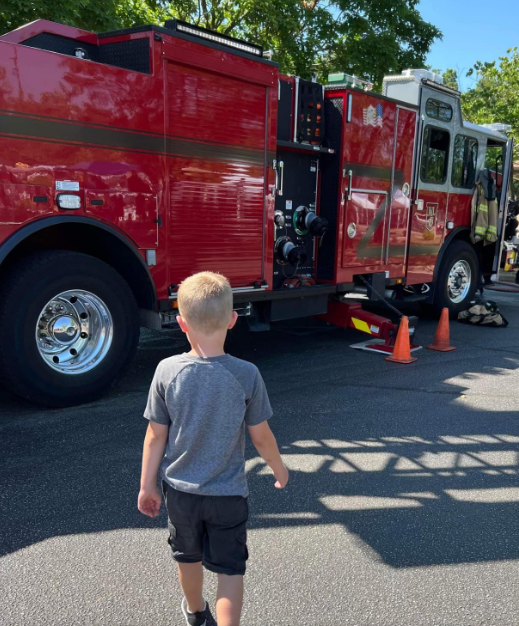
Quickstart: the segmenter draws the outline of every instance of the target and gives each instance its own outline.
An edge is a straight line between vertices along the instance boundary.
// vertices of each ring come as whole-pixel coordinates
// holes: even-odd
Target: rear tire
[[[108,264],[87,255],[65,251],[37,252],[12,268],[0,290],[0,373],[7,387],[25,399],[43,405],[57,407],[71,406],[93,401],[107,390],[124,369],[136,352],[140,330],[138,310],[133,293],[123,278]]]
[[[480,271],[479,262],[475,251],[471,245],[464,241],[460,240],[453,242],[449,247],[441,264],[438,274],[434,300],[434,307],[439,313],[444,307],[448,308],[451,317],[456,317],[459,312],[467,309],[477,290],[479,283]]]

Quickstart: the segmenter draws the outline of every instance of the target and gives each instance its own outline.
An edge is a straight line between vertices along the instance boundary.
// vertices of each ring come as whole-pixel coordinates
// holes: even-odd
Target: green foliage
[[[441,37],[440,30],[422,19],[417,8],[417,0],[333,0],[326,2],[319,0],[242,0],[235,2],[224,0],[200,0],[189,15],[184,12],[182,16],[202,26],[254,41],[272,50],[283,71],[309,77],[314,70],[322,80],[331,70],[344,71],[369,79],[380,86],[384,74],[398,72],[407,67],[422,66],[433,39]],[[177,5],[172,5],[174,13],[178,11]]]
[[[116,11],[116,2],[112,0],[3,0],[0,9],[0,33],[7,32],[23,24],[39,19],[46,19],[89,29],[94,26],[96,30],[104,30],[117,26]]]
[[[384,74],[400,72],[403,68],[423,66],[426,55],[434,39],[441,37],[440,31],[433,25],[424,21],[417,8],[419,0],[180,0],[173,2],[160,0],[3,0],[0,9],[0,33],[11,30],[25,23],[41,18],[57,21],[94,31],[98,31],[147,23],[161,23],[169,17],[177,17],[210,29],[250,40],[272,50],[283,71],[309,77],[313,71],[322,79],[331,71],[344,71],[370,80],[380,87]]]
[[[443,77],[443,84],[451,89],[460,90],[458,75],[457,70],[452,69],[448,69],[444,72],[439,69],[434,69],[430,66],[426,66],[426,68],[439,75]]]
[[[456,70],[452,69],[447,69],[443,74],[444,85],[451,88],[455,90],[459,90],[459,83],[458,74]]]
[[[499,57],[499,63],[493,62],[483,63],[479,62],[468,72],[467,76],[476,76],[477,81],[475,86],[462,95],[462,105],[464,117],[473,123],[480,124],[498,122],[506,123],[512,126],[512,134],[516,148],[516,158],[519,158],[519,51],[517,47],[507,50],[507,56]]]
[[[3,0],[0,9],[0,33],[8,32],[19,26],[38,19],[45,19],[62,23],[97,32],[147,23],[161,23],[172,15],[169,2],[164,2],[160,0],[130,0],[124,1],[108,0]],[[174,2],[181,11],[183,5],[188,4],[191,9],[192,2]]]

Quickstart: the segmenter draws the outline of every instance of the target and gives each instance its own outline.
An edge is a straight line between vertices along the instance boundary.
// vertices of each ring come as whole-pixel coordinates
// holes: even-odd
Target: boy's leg
[[[202,594],[203,578],[203,570],[202,566],[204,529],[200,514],[204,496],[177,491],[163,482],[163,488],[168,514],[168,527],[170,534],[168,541],[172,550],[173,556],[177,563],[180,582],[184,593],[188,611],[192,613],[204,611],[205,605]]]
[[[248,517],[248,503],[247,498],[239,496],[218,496],[212,498],[210,507],[206,509],[204,517],[207,532],[204,541],[203,565],[208,569],[218,575],[218,585],[216,609],[218,626],[239,626],[240,618],[243,600],[243,578],[246,568],[246,562],[248,558],[246,525]]]
[[[244,585],[243,576],[239,575],[232,575],[218,574],[218,583],[216,609],[218,626],[239,626],[243,600],[243,593]]]
[[[206,605],[203,596],[203,573],[202,562],[196,563],[178,563],[178,568],[180,583],[186,599],[189,612],[193,613],[203,611]]]

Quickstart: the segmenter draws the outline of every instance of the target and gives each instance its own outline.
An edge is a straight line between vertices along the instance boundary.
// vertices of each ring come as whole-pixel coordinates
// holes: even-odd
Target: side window
[[[453,110],[452,106],[446,103],[430,98],[426,101],[426,112],[427,116],[440,121],[447,122],[451,122],[453,115]]]
[[[472,189],[475,183],[476,172],[478,151],[478,143],[476,139],[467,136],[457,135],[455,139],[453,158],[452,181],[452,185],[459,188]]]
[[[438,184],[445,183],[447,176],[450,135],[446,130],[441,129],[430,126],[426,126],[424,134],[424,139],[422,148],[421,169],[421,181]]]

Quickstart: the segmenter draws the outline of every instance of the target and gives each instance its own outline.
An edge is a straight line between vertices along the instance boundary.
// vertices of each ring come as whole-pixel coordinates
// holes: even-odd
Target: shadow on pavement
[[[290,486],[282,496],[276,493],[261,499],[260,512],[251,520],[250,528],[328,524],[341,524],[373,549],[385,563],[395,567],[407,567],[514,559],[519,558],[518,477],[519,436],[484,434],[479,431],[477,435],[444,435],[434,438],[408,437],[404,435],[365,440],[315,440],[287,446],[282,451],[289,467],[294,454],[303,469],[292,470]],[[248,473],[252,496],[272,488],[272,478],[263,474],[263,465],[257,465]],[[308,436],[316,435],[318,429],[310,429]],[[468,427],[457,432],[470,433],[472,429]]]
[[[286,492],[274,491],[272,478],[250,445],[247,449],[251,502],[251,529],[309,525],[340,524],[358,537],[386,563],[396,568],[519,558],[519,427],[516,410],[502,407],[478,408],[462,396],[476,378],[493,374],[496,385],[519,367],[519,345],[514,348],[515,331],[498,337],[503,346],[478,359],[476,349],[469,346],[474,329],[455,329],[463,349],[446,357],[425,352],[416,365],[406,370],[383,362],[379,356],[350,351],[345,347],[359,336],[310,323],[279,326],[271,334],[246,336],[239,332],[231,338],[229,352],[257,363],[266,379],[275,413],[273,427],[292,475]],[[148,387],[157,361],[186,348],[182,337],[147,332],[136,362],[122,384],[105,400],[72,409],[44,411],[11,397],[6,390],[0,391],[0,452],[3,468],[0,478],[2,538],[0,556],[55,536],[106,531],[121,528],[145,528],[165,526],[164,510],[158,520],[147,519],[136,510],[142,440],[146,425],[142,417]],[[434,323],[424,329],[432,337]]]

